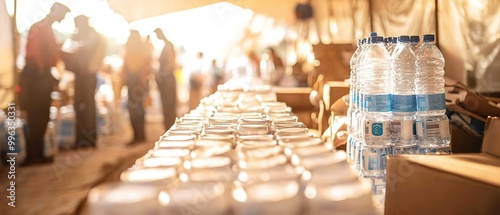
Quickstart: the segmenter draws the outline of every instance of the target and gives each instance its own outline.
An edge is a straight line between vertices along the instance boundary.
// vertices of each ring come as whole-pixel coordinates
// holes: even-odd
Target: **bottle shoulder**
[[[423,44],[417,51],[417,57],[420,58],[425,58],[429,57],[436,58],[441,58],[444,60],[443,56],[441,52],[435,45],[431,44]]]

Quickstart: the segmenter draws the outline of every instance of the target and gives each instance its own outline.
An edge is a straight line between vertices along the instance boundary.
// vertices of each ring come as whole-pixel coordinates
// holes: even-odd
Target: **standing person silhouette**
[[[274,49],[270,47],[266,51],[269,56],[269,57],[273,64],[274,68],[274,70],[272,74],[271,75],[271,84],[275,86],[279,86],[280,85],[280,81],[284,78],[285,74],[285,69],[284,64],[281,58],[279,57]]]
[[[159,28],[154,31],[157,37],[164,42],[164,46],[158,60],[159,60],[159,70],[156,72],[155,77],[160,94],[161,98],[163,117],[164,115],[164,125],[166,130],[170,129],[171,126],[175,123],[177,106],[177,85],[174,73],[176,66],[176,55],[173,44],[167,39],[162,30]]]
[[[206,77],[205,65],[203,52],[198,52],[195,59],[190,63],[189,76],[190,97],[189,98],[189,107],[190,109],[194,109],[199,105],[200,101],[203,97],[203,88]]]
[[[89,25],[89,17],[81,15],[74,18],[76,28],[78,29],[77,33],[73,35],[72,39],[78,43],[78,47],[76,51],[65,57],[65,62],[67,70],[73,71],[75,75],[74,98],[74,107],[76,115],[76,143],[75,147],[86,147],[88,146],[95,147],[97,141],[96,118],[96,105],[95,101],[96,77],[97,72],[102,68],[105,51],[105,43],[104,38]]]
[[[223,84],[225,78],[222,69],[217,64],[217,63],[216,59],[212,59],[211,64],[209,70],[210,76],[211,74],[211,83],[210,94],[216,93],[218,85]]]
[[[149,74],[151,73],[152,47],[150,43],[145,39],[141,37],[138,31],[132,30],[125,46],[125,53],[123,67],[123,74],[125,77],[125,83],[128,89],[128,102],[127,102],[130,119],[133,131],[133,140],[127,145],[132,145],[146,141],[145,134],[145,112],[143,104],[145,96],[146,96],[149,90]]]
[[[26,63],[20,75],[19,83],[20,87],[20,100],[21,110],[26,112],[27,125],[28,127],[26,134],[26,144],[27,156],[22,165],[24,166],[42,163],[49,163],[53,162],[53,157],[44,157],[43,143],[44,145],[44,137],[49,119],[51,100],[50,94],[57,85],[57,80],[51,75],[51,69],[61,62],[60,50],[51,27],[53,23],[61,21],[70,10],[67,6],[56,2],[52,6],[48,15],[43,19],[32,26],[29,31],[27,39],[25,59]]]

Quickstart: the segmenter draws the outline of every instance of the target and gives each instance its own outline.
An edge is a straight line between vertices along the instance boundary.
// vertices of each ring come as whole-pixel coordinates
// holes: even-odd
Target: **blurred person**
[[[218,85],[223,84],[224,82],[224,74],[221,68],[217,66],[217,62],[215,58],[211,61],[211,65],[209,71],[209,72],[211,75],[211,89],[210,93],[212,94],[216,92],[217,90]]]
[[[193,62],[190,63],[190,67],[191,67],[189,75],[189,86],[190,90],[189,107],[191,109],[195,109],[199,104],[203,96],[203,89],[204,81],[206,78],[204,68],[204,61],[203,56],[204,56],[203,52],[198,52],[196,57]]]
[[[19,82],[20,92],[20,109],[25,112],[25,116],[28,126],[26,134],[26,146],[27,156],[22,165],[29,165],[41,163],[49,163],[53,162],[53,157],[44,157],[44,137],[49,120],[49,111],[51,104],[51,93],[57,85],[57,80],[51,75],[51,68],[61,65],[60,46],[56,41],[52,28],[52,24],[56,22],[60,22],[70,10],[67,6],[57,2],[52,5],[49,13],[45,18],[38,22],[33,24],[28,32],[25,57],[26,63],[20,75]]]
[[[176,79],[174,73],[176,66],[176,55],[173,44],[167,39],[162,30],[159,28],[154,31],[156,35],[160,40],[164,41],[164,46],[158,60],[159,60],[159,70],[156,72],[155,77],[160,95],[161,99],[164,122],[165,129],[168,130],[175,123],[177,106],[177,86]]]
[[[124,82],[128,89],[128,98],[127,105],[133,132],[133,140],[127,144],[132,145],[145,141],[145,132],[144,128],[145,124],[145,112],[143,104],[145,96],[147,96],[149,89],[149,75],[151,71],[152,51],[152,46],[148,41],[140,36],[139,32],[135,30],[131,30],[127,43],[125,45],[125,51],[123,67]]]
[[[74,90],[74,108],[76,115],[76,143],[75,147],[86,146],[96,147],[97,138],[96,121],[96,107],[95,96],[97,80],[96,75],[102,68],[105,51],[105,39],[89,25],[89,17],[81,15],[74,18],[77,33],[73,35],[72,40],[78,44],[77,48],[74,52],[70,53],[64,58],[67,70],[73,71],[75,75]]]
[[[273,48],[268,48],[266,52],[268,54],[269,58],[269,59],[272,63],[274,68],[271,74],[271,84],[275,86],[278,86],[283,78],[285,73],[285,68],[282,59],[278,56]]]
[[[260,61],[258,56],[257,55],[254,51],[251,51],[247,52],[248,65],[252,71],[253,73],[254,74],[250,74],[254,77],[261,77],[260,65]],[[249,75],[248,73],[247,75]]]

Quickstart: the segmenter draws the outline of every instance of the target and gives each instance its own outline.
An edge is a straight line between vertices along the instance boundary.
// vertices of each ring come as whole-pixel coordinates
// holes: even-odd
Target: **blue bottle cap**
[[[373,37],[377,36],[377,33],[376,32],[372,32],[368,35],[371,37]]]
[[[413,43],[419,43],[420,41],[420,37],[417,35],[412,35],[414,36],[410,36],[410,41]]]
[[[400,37],[399,35],[398,42],[409,42],[410,41],[410,37],[406,35],[401,35]]]
[[[374,36],[376,37],[371,37],[372,43],[383,43],[384,42],[383,37],[379,36]]]
[[[434,42],[435,40],[435,36],[432,34],[426,34],[424,35],[423,36],[423,42]]]

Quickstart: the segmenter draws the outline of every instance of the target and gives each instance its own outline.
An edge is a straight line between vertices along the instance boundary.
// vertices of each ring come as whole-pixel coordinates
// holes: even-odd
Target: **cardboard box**
[[[483,138],[484,130],[486,119],[466,110],[459,106],[453,103],[447,103],[447,114],[450,120],[451,137],[451,148],[453,153],[480,153]]]
[[[476,215],[485,214],[500,214],[500,118],[489,117],[486,122],[482,148],[483,153],[452,155],[406,155],[388,156],[387,163],[385,214],[462,214],[467,215],[472,214]]]
[[[387,161],[385,214],[391,215],[432,214],[462,214],[467,215],[500,214],[500,158],[483,153],[477,154],[447,155],[406,155],[390,156]]]
[[[452,153],[456,154],[463,153],[480,153],[481,151],[482,143],[483,139],[482,137],[478,137],[469,133],[468,133],[462,128],[460,128],[454,125],[455,124],[450,124],[451,134],[452,135],[451,142],[451,147]]]
[[[485,134],[483,139],[482,150],[483,153],[486,153],[500,158],[500,118],[496,117],[489,117],[486,122],[485,129]],[[497,179],[500,180],[500,178]],[[499,202],[500,204],[500,199]]]
[[[464,84],[446,78],[446,89],[445,96],[446,100],[457,105],[470,112],[485,119],[489,116],[500,116],[500,107],[497,103],[498,100],[493,99],[483,96],[478,93],[467,88]]]

